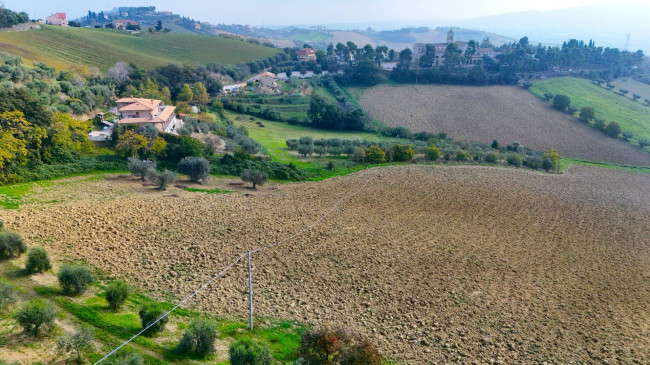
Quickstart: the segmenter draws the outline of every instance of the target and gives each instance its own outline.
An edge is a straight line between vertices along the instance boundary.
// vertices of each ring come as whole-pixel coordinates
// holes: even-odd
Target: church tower
[[[449,44],[454,43],[454,33],[451,27],[447,35],[447,43]]]

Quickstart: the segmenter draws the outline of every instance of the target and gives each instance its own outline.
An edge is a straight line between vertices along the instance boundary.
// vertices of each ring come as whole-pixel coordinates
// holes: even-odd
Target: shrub
[[[626,132],[622,132],[622,135],[623,137],[626,141],[634,137],[633,133],[625,131]]]
[[[594,129],[595,128],[599,130],[604,131],[605,129],[605,122],[601,119],[595,119],[594,125]]]
[[[554,165],[552,160],[548,158],[544,158],[542,161],[542,167],[544,170],[549,171],[553,169],[553,165]]]
[[[643,148],[647,146],[650,146],[650,140],[639,140],[638,142],[640,147]]]
[[[49,257],[47,253],[43,248],[38,247],[30,249],[27,260],[26,264],[26,268],[27,272],[32,273],[40,272],[49,270],[52,268]]]
[[[524,162],[524,164],[532,169],[539,169],[542,165],[542,158],[535,156],[528,156]]]
[[[230,355],[230,361],[231,365],[270,365],[273,361],[269,351],[268,347],[253,341],[250,339],[243,339],[232,344],[229,351]]]
[[[506,162],[507,160],[508,164],[515,166],[521,166],[522,164],[522,160],[520,155],[515,153],[509,153],[506,157]]]
[[[552,169],[553,170],[557,171],[559,169],[560,155],[555,149],[548,149],[550,150],[545,150],[543,156],[541,157],[545,160],[550,160],[551,162],[551,168],[545,168],[547,171]]]
[[[549,101],[554,98],[555,95],[553,93],[547,92],[548,93],[544,93],[544,98],[548,101]]]
[[[180,172],[189,176],[191,181],[196,182],[200,182],[204,183],[208,180],[210,172],[210,164],[208,160],[203,157],[197,157],[192,156],[181,159],[177,167]]]
[[[253,184],[253,189],[256,189],[256,185],[262,185],[266,182],[268,178],[268,174],[263,171],[250,169],[246,169],[242,171],[241,176],[242,181],[249,182]]]
[[[299,144],[304,145],[312,145],[313,143],[313,138],[309,137],[301,137],[299,140]]]
[[[499,144],[497,140],[493,140],[492,145],[491,143],[491,148],[493,149],[497,149],[499,148]]]
[[[335,364],[339,362],[342,354],[341,353],[346,346],[351,340],[350,336],[343,329],[332,329],[328,327],[324,327],[319,329],[309,330],[303,333],[298,351],[300,356],[308,364]]]
[[[143,304],[139,311],[139,315],[141,320],[142,327],[143,329],[149,327],[147,331],[148,334],[152,334],[160,332],[164,329],[169,317],[165,316],[156,322],[165,312],[163,310],[160,304],[156,302],[150,302]]]
[[[134,175],[139,176],[144,181],[147,175],[147,171],[151,168],[156,168],[156,162],[148,160],[140,160],[134,157],[129,157],[127,165],[128,170]]]
[[[136,352],[132,350],[124,350],[124,349],[115,354],[103,361],[103,364],[108,365],[145,365],[141,355]]]
[[[595,118],[595,110],[593,107],[587,106],[586,107],[582,107],[580,110],[579,117],[581,121],[588,122]]]
[[[78,332],[65,334],[57,338],[57,349],[69,352],[75,351],[77,363],[82,363],[81,351],[88,351],[93,349],[94,329],[88,326],[83,326]]]
[[[22,238],[18,233],[9,231],[0,231],[0,259],[6,259],[16,257],[23,253],[28,249]]]
[[[117,310],[123,305],[127,298],[129,294],[129,288],[127,283],[123,280],[116,280],[107,285],[106,290],[105,296],[110,308],[113,310]]]
[[[374,145],[365,149],[365,158],[367,162],[374,163],[381,163],[386,161],[386,159],[385,152],[378,146]]]
[[[357,148],[351,147],[354,148],[353,157],[353,161],[358,162],[364,162],[366,157],[365,156],[365,150],[361,147],[355,147]]]
[[[456,160],[461,161],[466,161],[471,159],[471,154],[468,152],[463,150],[459,150],[456,154]]]
[[[15,318],[19,325],[24,328],[25,332],[35,336],[39,334],[42,327],[50,327],[54,325],[54,320],[56,316],[56,311],[52,303],[40,300],[41,299],[35,299],[24,304],[22,308],[16,313]]]
[[[499,159],[498,154],[492,152],[487,154],[486,153],[485,160],[486,162],[491,163],[497,163]]]
[[[413,159],[415,153],[411,146],[407,145],[396,144],[391,147],[392,157],[393,161],[409,161]]]
[[[572,105],[568,105],[570,106],[567,109],[567,113],[571,115],[574,115],[577,111],[578,113],[578,108]]]
[[[215,350],[214,342],[218,336],[216,326],[213,322],[203,319],[195,319],[189,326],[189,327],[184,334],[176,350],[177,352],[184,353],[189,353],[191,352],[203,356],[216,351]]]
[[[426,153],[426,158],[429,160],[434,161],[438,160],[441,155],[441,151],[433,144],[432,144],[427,148]]]
[[[65,294],[80,294],[84,292],[93,281],[94,279],[89,268],[82,266],[75,266],[65,265],[60,270],[58,274],[58,281]]]
[[[383,361],[382,357],[377,349],[367,339],[359,339],[357,342],[347,348],[342,355],[340,365],[356,365],[360,364],[367,365],[381,365]]]
[[[611,137],[616,138],[617,138],[620,133],[621,133],[621,129],[620,125],[616,122],[611,122],[606,126],[605,131],[605,133]]]
[[[0,313],[7,309],[10,305],[16,302],[16,296],[17,292],[15,288],[11,284],[4,282],[0,282]]]
[[[147,173],[148,179],[157,186],[159,190],[166,190],[166,188],[176,180],[176,173],[173,172],[166,169],[163,171],[157,171],[156,169],[150,168]]]
[[[558,110],[563,112],[567,111],[571,103],[571,101],[569,97],[565,95],[558,94],[554,96],[553,101],[553,107]]]
[[[251,158],[248,152],[241,146],[237,145],[234,150],[234,152],[233,154],[235,158],[243,160]]]

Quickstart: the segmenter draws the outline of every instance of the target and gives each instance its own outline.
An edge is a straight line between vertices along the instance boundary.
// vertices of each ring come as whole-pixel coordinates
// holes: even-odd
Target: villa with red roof
[[[162,132],[174,132],[179,122],[176,118],[175,111],[175,107],[171,106],[166,106],[163,101],[159,100],[151,99],[127,97],[116,100],[119,117],[117,124],[130,125],[141,125],[148,124],[152,125]]]
[[[63,26],[68,26],[67,18],[66,17],[66,13],[65,13],[59,12],[61,13],[56,13],[51,15],[46,18],[46,24],[50,25]]]
[[[300,61],[315,61],[316,59],[316,52],[314,49],[306,47],[306,48],[301,49],[296,52],[297,58]]]

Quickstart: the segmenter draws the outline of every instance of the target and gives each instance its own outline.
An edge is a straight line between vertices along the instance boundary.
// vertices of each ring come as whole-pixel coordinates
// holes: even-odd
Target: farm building
[[[112,22],[114,29],[123,30],[127,30],[127,27],[130,25],[134,26],[138,25],[138,23],[132,20],[115,20]]]
[[[265,75],[260,78],[260,86],[262,87],[275,88],[277,85],[274,77],[267,75]]]
[[[56,13],[51,15],[46,18],[46,24],[50,25],[63,26],[68,26],[67,18],[65,13],[59,12],[61,13]]]
[[[176,118],[175,111],[175,107],[171,106],[166,106],[163,101],[159,100],[128,97],[129,98],[122,98],[117,100],[119,119],[117,123],[125,125],[140,125],[149,124],[155,126],[159,131],[168,132],[173,132],[179,122]]]
[[[427,53],[427,45],[432,45],[435,50],[435,55],[433,65],[436,66],[440,66],[444,64],[445,58],[445,52],[448,46],[453,43],[457,45],[459,51],[460,51],[463,56],[469,47],[469,42],[454,41],[454,33],[452,29],[450,29],[447,35],[447,43],[415,43],[413,47],[413,63],[418,64],[421,57]],[[470,60],[466,60],[466,65],[470,66],[475,64],[485,56],[495,59],[501,53],[492,48],[486,48],[478,47],[475,51]]]
[[[316,59],[316,52],[314,49],[310,48],[305,48],[301,49],[296,52],[298,60],[301,61],[315,61]]]

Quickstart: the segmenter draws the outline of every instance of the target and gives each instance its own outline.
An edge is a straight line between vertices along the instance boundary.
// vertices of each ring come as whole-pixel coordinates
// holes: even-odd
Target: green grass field
[[[618,92],[619,89],[624,89],[629,91],[626,97],[633,99],[633,94],[637,94],[641,96],[639,102],[643,103],[646,99],[650,100],[650,85],[631,79],[617,79],[611,83],[616,86],[614,90]]]
[[[324,33],[315,31],[309,32],[301,32],[292,34],[284,38],[295,41],[308,42],[322,42],[331,37],[331,34]]]
[[[619,95],[602,87],[596,86],[587,80],[576,78],[567,77],[542,80],[533,83],[530,89],[532,93],[541,98],[545,92],[570,96],[571,104],[579,108],[586,106],[591,106],[595,109],[597,118],[603,119],[607,123],[614,121],[620,123],[622,131],[632,132],[635,136],[630,140],[633,144],[637,145],[639,139],[650,139],[650,108],[645,106],[640,102],[636,102],[627,97]]]
[[[41,29],[17,32],[0,32],[0,51],[21,55],[28,65],[33,61],[45,62],[49,65],[61,70],[67,69],[71,64],[84,64],[97,67],[104,72],[118,61],[133,62],[146,70],[171,63],[208,64],[206,63],[235,64],[269,57],[279,52],[277,49],[252,44],[236,40],[207,36],[175,33],[153,34],[145,32],[135,35],[109,29],[97,29],[45,26]]]
[[[373,141],[387,140],[388,138],[375,133],[348,131],[338,131],[322,130],[300,125],[294,125],[283,122],[276,122],[267,120],[260,118],[256,118],[256,121],[261,121],[265,127],[260,127],[249,121],[238,121],[234,119],[237,114],[230,112],[225,112],[226,117],[234,121],[235,125],[240,126],[245,126],[249,132],[249,136],[260,144],[269,154],[275,160],[285,162],[292,162],[298,165],[306,164],[307,159],[303,159],[292,153],[286,148],[286,139],[297,139],[301,137],[311,137],[315,139],[327,139],[331,138],[350,139],[363,139]]]

